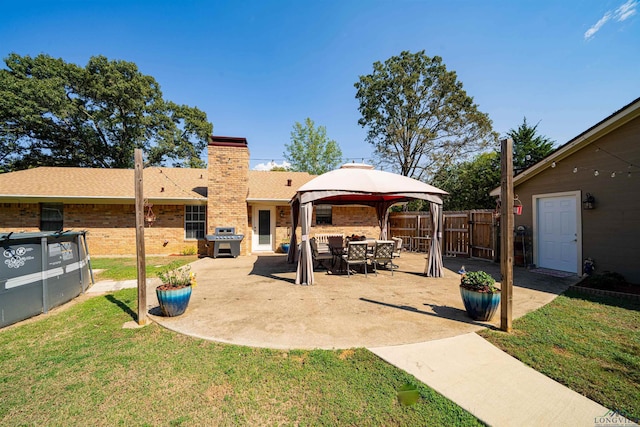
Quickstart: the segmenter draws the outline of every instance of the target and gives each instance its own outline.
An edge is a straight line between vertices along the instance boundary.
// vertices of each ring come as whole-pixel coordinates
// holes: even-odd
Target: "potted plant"
[[[466,310],[470,317],[476,320],[483,321],[487,321],[491,319],[495,313],[500,303],[501,290],[496,287],[494,277],[483,271],[477,271],[475,272],[463,272],[461,277],[460,290],[461,296]]]
[[[192,291],[192,287],[196,285],[196,281],[195,274],[190,271],[190,267],[186,266],[178,269],[168,269],[158,274],[162,284],[156,287],[156,294],[162,314],[169,317],[178,316],[184,313],[188,305]]]
[[[283,239],[280,245],[281,251],[286,254],[287,253],[288,253],[290,245],[290,240],[288,239]]]

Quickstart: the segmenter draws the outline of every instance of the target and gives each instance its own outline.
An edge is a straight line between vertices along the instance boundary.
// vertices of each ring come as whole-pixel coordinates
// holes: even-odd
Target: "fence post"
[[[470,259],[473,255],[474,237],[474,212],[472,211],[468,211],[467,214],[467,222],[469,233],[468,250],[467,254]]]

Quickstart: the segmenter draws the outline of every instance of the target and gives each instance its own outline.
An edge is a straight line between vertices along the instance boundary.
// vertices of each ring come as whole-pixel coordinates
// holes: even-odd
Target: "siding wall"
[[[23,232],[34,232],[39,231],[40,223],[40,205],[37,203],[2,203],[0,206],[0,215],[1,221],[0,226],[0,230],[4,231]]]
[[[87,243],[91,255],[135,255],[135,205],[97,204],[64,204],[64,229],[87,230]],[[204,251],[204,241],[184,240],[184,205],[154,205],[152,209],[157,218],[153,224],[145,226],[145,248],[147,254],[177,254],[188,248]],[[17,232],[24,231],[39,231],[40,219],[40,204],[8,204],[4,203],[0,209],[0,217],[4,219],[0,230]]]
[[[595,210],[583,210],[581,202],[578,207],[582,223],[582,250],[583,260],[589,257],[595,260],[596,272],[610,271],[620,273],[630,282],[640,283],[640,267],[637,262],[640,251],[640,167],[640,118],[636,118],[614,131],[604,136],[572,155],[556,163],[555,169],[550,165],[541,173],[516,187],[515,192],[523,203],[523,215],[516,217],[516,225],[525,225],[532,231],[533,195],[579,190],[583,201],[586,193],[591,193],[596,199]],[[632,163],[635,167],[628,169],[628,163]],[[572,172],[574,168],[578,168],[577,173]],[[615,170],[616,176],[610,177]],[[595,175],[597,169],[599,174]]]
[[[366,206],[333,206],[332,211],[332,225],[315,225],[315,211],[314,211],[310,235],[326,233],[342,233],[346,235],[363,235],[370,237],[378,238],[380,233],[380,229],[378,225],[376,212],[374,208]]]
[[[135,205],[99,204],[64,204],[64,229],[87,230],[87,242],[91,255],[135,255]],[[161,255],[178,254],[187,249],[194,249],[203,254],[208,253],[203,241],[184,239],[184,205],[154,205],[152,209],[157,219],[154,223],[145,227],[145,250],[148,255]],[[349,206],[333,206],[333,225],[312,225],[311,234],[334,233],[365,235],[371,237],[378,237],[379,233],[375,211],[372,207]],[[3,220],[0,231],[27,232],[39,231],[40,221],[40,203],[2,203],[0,207],[0,216]],[[284,241],[288,241],[291,231],[290,206],[276,206],[276,229],[275,248]],[[245,238],[250,249],[251,219],[249,206],[247,215],[248,219]],[[300,229],[298,225],[297,234],[300,241]]]
[[[310,235],[312,237],[317,234],[342,233],[347,236],[354,234],[378,238],[380,231],[377,220],[376,212],[374,208],[366,206],[333,206],[332,211],[332,225],[315,225],[316,218],[314,210]],[[276,206],[276,244],[289,241],[291,230],[291,223],[290,206]],[[297,232],[298,243],[301,237],[300,230],[300,225],[298,225]],[[283,217],[279,216],[282,211]]]

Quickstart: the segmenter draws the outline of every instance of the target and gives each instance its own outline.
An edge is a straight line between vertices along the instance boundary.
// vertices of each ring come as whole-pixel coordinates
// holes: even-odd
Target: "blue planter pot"
[[[477,292],[460,286],[460,292],[466,310],[468,314],[472,319],[480,321],[488,321],[493,317],[500,303],[500,299],[501,295],[499,291],[495,293]]]
[[[283,253],[288,253],[290,245],[289,243],[282,243],[281,245],[281,249]]]
[[[183,288],[162,290],[164,289],[156,288],[156,293],[160,308],[164,316],[172,317],[181,315],[186,311],[190,298],[192,290],[192,286],[187,286]]]

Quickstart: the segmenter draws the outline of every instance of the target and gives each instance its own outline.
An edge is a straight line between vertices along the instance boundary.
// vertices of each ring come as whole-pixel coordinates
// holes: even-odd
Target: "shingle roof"
[[[294,197],[298,188],[307,182],[316,177],[305,172],[266,171],[257,171],[251,170],[249,173],[249,194],[246,200],[251,201],[269,200],[274,201],[289,201]],[[288,180],[292,181],[288,186]]]
[[[135,199],[134,176],[134,169],[105,169],[83,168],[41,167],[22,171],[0,174],[0,199],[86,199],[119,200],[131,202]],[[207,169],[149,167],[144,170],[143,184],[145,197],[149,199],[201,203],[207,200]],[[249,193],[248,200],[280,201],[289,200],[294,196],[297,188],[314,177],[306,173],[292,172],[273,172],[249,171]],[[291,179],[291,186],[287,186],[287,179]]]

